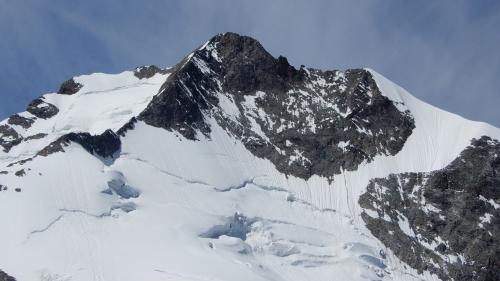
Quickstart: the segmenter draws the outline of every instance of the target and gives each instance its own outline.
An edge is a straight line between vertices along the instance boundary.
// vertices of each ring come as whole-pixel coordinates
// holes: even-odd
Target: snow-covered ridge
[[[15,159],[32,156],[60,136],[73,132],[87,132],[93,135],[100,134],[109,129],[117,131],[133,117],[137,116],[147,105],[155,94],[157,94],[161,85],[167,78],[169,74],[157,74],[150,78],[144,79],[137,78],[132,71],[127,71],[117,74],[109,74],[97,73],[73,77],[74,81],[82,85],[78,92],[72,95],[64,95],[53,93],[43,95],[39,100],[43,101],[42,107],[50,105],[57,107],[57,114],[46,119],[38,118],[29,112],[24,112],[17,114],[32,121],[30,127],[24,128],[22,126],[9,124],[9,119],[4,120],[0,124],[12,127],[18,134],[19,144],[12,147],[8,152],[0,150],[0,157],[6,159]]]
[[[87,281],[92,280],[277,280],[440,280],[437,276],[425,271],[420,273],[404,263],[369,231],[361,217],[363,210],[358,201],[372,178],[382,178],[394,173],[429,172],[443,168],[456,158],[470,143],[471,139],[486,135],[500,140],[500,130],[486,124],[467,120],[424,103],[373,70],[364,70],[347,84],[349,71],[331,72],[330,81],[309,68],[293,69],[284,58],[275,59],[260,51],[261,46],[245,38],[231,38],[223,43],[210,40],[169,72],[145,71],[142,80],[130,71],[114,75],[92,74],[72,78],[81,86],[73,95],[47,94],[42,101],[57,107],[58,113],[49,118],[36,118],[27,129],[4,120],[1,124],[15,129],[22,138],[9,152],[0,152],[0,223],[9,229],[0,233],[0,269],[19,280]],[[306,177],[283,173],[265,150],[259,156],[248,146],[271,143],[270,148],[289,157],[283,163],[288,166],[308,163],[307,155],[292,145],[304,134],[316,134],[322,128],[319,121],[327,122],[334,117],[341,120],[357,114],[356,108],[365,109],[377,96],[376,89],[394,105],[393,115],[406,121],[405,116],[411,116],[415,126],[394,153],[375,153],[370,161],[362,161],[352,169],[342,169],[329,177],[313,174]],[[234,59],[244,46],[260,53],[259,62],[265,61],[282,80],[306,77],[310,83],[285,91],[283,97],[284,115],[274,112],[263,103],[279,88],[269,73],[259,73],[259,85],[268,89],[242,94],[250,88],[246,79],[239,83],[222,79],[211,79],[220,65]],[[112,161],[107,162],[87,152],[81,144],[67,142],[63,152],[57,152],[22,163],[9,164],[31,157],[54,140],[68,133],[85,132],[98,136],[107,130],[116,132],[126,124],[130,125],[119,138],[120,147]],[[333,89],[341,94],[356,88],[361,101],[341,103],[332,98]],[[296,134],[277,143],[270,131],[282,132],[300,127]],[[343,154],[358,140],[346,138],[332,143]],[[371,122],[352,127],[352,132],[358,136],[369,136]],[[35,116],[27,111],[18,115],[31,120]],[[144,112],[158,119],[152,126]],[[194,138],[186,137],[183,131],[194,131]],[[494,217],[484,217],[483,224],[494,221]],[[499,202],[484,198],[492,207]],[[373,79],[375,84],[355,82]],[[40,138],[28,139],[36,134],[47,134]],[[328,155],[322,153],[318,158],[328,159]],[[318,108],[325,114],[318,119]],[[410,233],[409,225],[400,223]],[[180,90],[188,88],[189,96]],[[236,64],[232,72],[242,67]],[[293,120],[286,116],[295,113]]]

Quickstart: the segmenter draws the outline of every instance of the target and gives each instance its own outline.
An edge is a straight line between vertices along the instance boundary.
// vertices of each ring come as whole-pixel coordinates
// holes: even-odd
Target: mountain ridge
[[[496,277],[493,266],[499,262],[499,243],[477,244],[473,241],[461,241],[468,246],[452,247],[456,237],[440,230],[432,233],[437,242],[432,258],[415,261],[430,251],[424,246],[435,240],[417,235],[424,224],[434,222],[434,216],[420,216],[417,224],[406,206],[390,216],[390,227],[380,228],[386,218],[380,205],[409,206],[419,212],[430,206],[412,203],[406,199],[401,203],[375,193],[374,183],[385,183],[384,179],[408,173],[432,174],[461,159],[467,163],[489,163],[477,158],[480,154],[459,158],[469,145],[487,137],[499,139],[500,130],[482,123],[469,121],[425,104],[371,69],[323,71],[302,66],[297,70],[283,57],[273,58],[256,39],[225,32],[215,36],[171,68],[148,66],[114,75],[94,74],[74,77],[62,84],[58,93],[44,95],[30,103],[26,112],[15,114],[0,123],[0,183],[6,192],[0,192],[1,220],[16,225],[0,245],[7,253],[38,252],[21,267],[18,258],[0,260],[0,268],[20,280],[100,280],[148,278],[154,280],[175,276],[182,280],[197,280],[206,275],[228,281],[245,271],[249,280],[325,280],[333,276],[355,280],[486,280]],[[468,229],[480,229],[477,220],[497,221],[496,205],[500,198],[498,189],[488,189],[490,193],[467,191],[469,201],[484,207],[465,220]],[[136,272],[110,270],[127,263],[126,259],[108,260],[115,251],[139,253]],[[388,231],[403,233],[400,240],[385,240]],[[490,172],[471,176],[472,181],[482,181],[495,171]],[[190,268],[188,260],[207,263],[208,267]],[[398,250],[403,247],[421,246],[411,254]],[[79,238],[90,242],[85,249],[77,247]],[[490,233],[498,232],[498,223],[488,224]],[[177,260],[166,251],[170,246],[180,256]],[[73,265],[63,265],[66,252]],[[62,237],[62,244],[53,239],[54,234]],[[439,185],[430,185],[427,190],[439,190]],[[456,185],[452,180],[446,190],[452,190]],[[23,219],[15,222],[10,212]],[[121,244],[133,241],[124,251]],[[480,251],[482,246],[496,251]],[[476,273],[481,264],[487,269]],[[445,217],[453,221],[451,211]],[[389,190],[399,190],[391,184]]]

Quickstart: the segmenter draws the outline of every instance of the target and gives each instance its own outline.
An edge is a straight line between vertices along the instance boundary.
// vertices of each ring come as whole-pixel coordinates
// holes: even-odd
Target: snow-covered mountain
[[[172,68],[143,67],[117,74],[97,73],[75,77],[63,83],[58,93],[45,94],[29,104],[26,111],[11,116],[0,124],[0,280],[88,281],[137,280],[250,280],[500,280],[500,130],[484,123],[470,121],[424,103],[370,68],[324,71],[302,66],[298,69],[290,65],[284,57],[274,58],[255,39],[226,32],[212,38]]]

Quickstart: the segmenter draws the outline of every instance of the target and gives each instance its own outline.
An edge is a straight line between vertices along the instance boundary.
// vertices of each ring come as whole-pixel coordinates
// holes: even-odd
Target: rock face
[[[29,128],[34,122],[35,121],[31,118],[24,117],[17,114],[13,114],[15,115],[10,116],[7,122],[11,125],[16,125],[20,126],[25,129]]]
[[[401,104],[397,104],[381,94],[369,72],[362,69],[339,71],[324,71],[305,68],[295,69],[284,57],[274,58],[254,39],[232,33],[225,33],[214,37],[206,44],[187,57],[173,69],[172,73],[149,105],[138,118],[150,125],[177,131],[185,137],[194,140],[203,135],[209,137],[211,131],[208,120],[212,118],[231,134],[242,140],[246,147],[257,156],[271,160],[281,172],[308,179],[313,174],[330,177],[344,170],[355,170],[360,163],[372,160],[375,155],[393,155],[399,151],[414,128],[413,116]]]
[[[121,142],[118,135],[111,130],[107,130],[100,135],[92,135],[88,133],[70,133],[61,137],[46,147],[37,154],[41,156],[47,156],[53,153],[64,151],[64,147],[71,142],[74,142],[79,144],[89,153],[104,159],[112,159],[120,150],[121,146]]]
[[[41,98],[34,99],[28,106],[27,111],[35,116],[39,118],[46,119],[48,119],[56,115],[59,111],[57,107],[51,104],[44,101],[42,96]]]
[[[436,143],[453,143],[458,135],[461,143],[482,135],[500,136],[500,132],[476,130],[472,123],[455,123],[446,114],[425,108],[410,98],[397,99],[396,85],[386,85],[375,72],[362,69],[324,71],[305,67],[295,68],[282,56],[275,58],[254,39],[232,33],[216,35],[173,68],[163,69],[153,65],[139,67],[118,76],[75,78],[91,90],[72,96],[44,96],[31,101],[26,112],[13,115],[0,123],[0,160],[5,161],[0,176],[10,187],[0,184],[3,199],[16,192],[24,210],[31,211],[31,200],[40,200],[30,195],[32,177],[53,177],[49,187],[40,186],[52,192],[47,209],[54,207],[52,200],[61,194],[83,205],[82,194],[91,203],[105,204],[104,213],[65,208],[67,200],[59,200],[64,207],[47,211],[47,228],[39,228],[40,222],[31,222],[35,228],[27,236],[46,231],[67,213],[98,218],[123,216],[113,211],[131,212],[137,209],[141,219],[151,217],[151,224],[168,226],[164,219],[172,214],[176,220],[188,218],[197,226],[217,216],[221,220],[204,228],[205,232],[181,232],[175,237],[210,239],[209,248],[220,253],[229,249],[255,260],[253,267],[261,278],[268,254],[280,259],[280,272],[290,271],[298,276],[310,268],[328,267],[361,270],[356,280],[398,279],[395,274],[410,274],[407,264],[421,273],[433,273],[443,280],[500,280],[500,143],[487,136],[476,139],[449,165],[433,172],[389,174],[395,171],[405,171],[401,159],[419,159],[420,144],[425,152]],[[74,143],[102,161],[77,161],[60,163],[49,155],[65,151],[71,158],[70,143]],[[87,173],[60,173],[67,168],[82,169],[106,174],[107,179],[93,184],[95,195],[80,187],[89,177]],[[427,114],[439,120],[439,128],[449,132],[462,124],[473,129],[471,134],[467,129],[449,137],[418,119],[420,128],[415,127],[415,118]],[[62,84],[58,94],[75,95],[85,86],[71,79]],[[352,205],[373,173],[366,168],[376,169],[376,173],[390,176],[370,180],[356,207]],[[445,163],[439,162],[452,151],[445,147],[433,164],[422,161],[424,169]],[[154,197],[172,193],[178,187],[183,196],[169,198],[168,205]],[[44,167],[57,165],[56,174],[38,170],[40,157],[44,157]],[[146,127],[143,123],[173,132],[177,138],[161,139],[165,132]],[[95,111],[102,112],[93,119],[93,105],[109,102],[110,107]],[[221,142],[204,148],[192,142],[212,139]],[[266,162],[248,156],[247,150],[259,158],[269,160],[277,169],[269,169]],[[315,175],[323,178],[310,181],[289,180],[289,174],[306,180]],[[72,184],[58,184],[61,174],[72,178]],[[411,102],[410,108],[419,114],[414,117],[400,99]],[[334,176],[346,172],[344,181],[332,182]],[[15,280],[0,270],[0,281]],[[111,128],[98,135],[92,135],[84,130],[102,132],[102,128]],[[219,260],[211,255],[196,261]],[[185,162],[185,166],[170,165],[170,161]],[[135,219],[123,223],[135,228]],[[192,231],[190,225],[174,231]],[[19,279],[21,270],[16,271],[8,271]],[[361,216],[372,236],[357,218]],[[26,212],[26,219],[39,217]],[[399,157],[376,157],[397,155],[407,145]],[[318,280],[329,280],[329,276],[319,276]],[[54,210],[62,213],[53,220]],[[357,167],[373,161],[373,166]],[[411,280],[427,277],[412,275]],[[290,278],[277,274],[278,280]],[[146,246],[158,247],[157,241]],[[117,252],[110,246],[110,256]],[[443,139],[434,142],[432,135]],[[238,144],[227,150],[229,143]],[[378,239],[387,247],[382,249]],[[153,237],[147,231],[144,237]]]
[[[100,135],[91,135],[88,133],[72,133],[65,136],[65,141],[70,141],[78,143],[86,150],[90,153],[96,155],[100,156],[104,158],[112,158],[120,150],[121,144],[119,137],[111,130],[107,130]]]
[[[57,107],[49,103],[45,102],[43,97],[34,100],[27,106],[27,114],[26,112],[19,114],[14,114],[9,117],[6,122],[0,125],[0,145],[3,149],[4,152],[8,153],[12,148],[24,141],[43,138],[46,134],[41,133],[24,138],[21,132],[30,128],[36,122],[37,118],[46,119],[50,118],[56,115],[59,111]]]
[[[444,169],[429,173],[405,173],[372,180],[369,185],[365,194],[360,197],[360,205],[365,209],[362,216],[371,232],[404,261],[421,272],[425,270],[435,273],[444,280],[500,280],[500,245],[497,240],[500,234],[500,142],[485,136],[474,141],[455,160]]]
[[[2,146],[4,152],[9,152],[11,148],[17,145],[22,142],[23,138],[15,129],[10,126],[6,124],[2,125],[0,125],[0,146]]]
[[[15,278],[12,277],[8,275],[4,272],[0,270],[0,281],[16,281]]]
[[[41,139],[47,136],[47,134],[43,133],[39,133],[37,134],[25,137],[24,140],[24,141],[28,141],[32,140]]]
[[[165,74],[169,72],[167,69],[162,69],[155,65],[148,65],[150,66],[145,66],[137,67],[134,71],[134,76],[135,76],[140,79],[144,79],[153,77],[155,74],[160,73]]]
[[[69,79],[61,84],[59,91],[58,89],[58,94],[68,95],[72,95],[78,92],[78,91],[84,86],[79,83],[78,83],[73,79]]]

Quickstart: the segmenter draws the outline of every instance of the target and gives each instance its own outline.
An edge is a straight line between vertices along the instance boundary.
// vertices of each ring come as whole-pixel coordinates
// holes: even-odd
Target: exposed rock
[[[64,152],[64,148],[62,148],[68,144],[67,142],[66,144],[64,137],[62,137],[52,142],[37,153],[36,156],[43,156],[45,157],[57,152]]]
[[[0,146],[4,147],[4,152],[9,152],[11,148],[17,145],[22,142],[23,138],[21,135],[19,135],[17,131],[10,126],[6,124],[2,125],[0,125]]]
[[[47,134],[43,133],[37,133],[39,134],[32,135],[24,138],[24,141],[28,141],[37,139],[41,139],[47,136]]]
[[[429,173],[405,173],[372,180],[367,188],[367,192],[361,196],[359,202],[364,211],[362,217],[373,235],[379,239],[402,260],[421,272],[425,270],[436,274],[444,280],[464,281],[469,280],[487,281],[492,280],[500,280],[500,240],[500,169],[500,143],[485,136],[479,139],[473,139],[470,146],[463,151],[458,158],[443,169]]]
[[[27,158],[17,161],[11,163],[6,166],[8,167],[12,167],[16,165],[23,165],[28,162],[33,160],[33,157],[28,157],[30,158]]]
[[[0,270],[0,281],[16,281],[16,279],[8,275],[4,272]]]
[[[26,173],[24,169],[22,169],[17,171],[16,170],[15,174],[17,177],[21,177],[25,175],[26,175]]]
[[[43,97],[41,97],[34,100],[28,105],[27,110],[30,113],[39,118],[46,119],[48,119],[56,115],[59,111],[57,107],[52,104],[45,102]]]
[[[296,70],[284,57],[274,58],[254,39],[232,33],[225,33],[214,37],[205,45],[187,57],[173,69],[171,74],[146,109],[139,115],[139,119],[153,126],[177,131],[192,141],[203,135],[209,137],[211,132],[207,119],[213,118],[232,135],[242,140],[246,147],[258,157],[269,159],[281,172],[307,179],[314,174],[330,177],[344,170],[355,170],[360,163],[371,160],[377,155],[394,155],[401,149],[414,127],[414,120],[408,110],[401,110],[390,100],[381,94],[370,72],[360,69],[342,71],[324,71],[303,68]]]
[[[34,119],[21,116],[17,114],[14,114],[9,117],[7,122],[11,125],[17,125],[22,127],[25,129],[30,128],[31,126],[35,121]]]
[[[134,117],[133,117],[117,131],[117,135],[122,136],[122,137],[125,136],[127,131],[130,130],[134,129],[135,125],[135,124],[137,121],[138,120]]]
[[[37,155],[46,156],[58,152],[63,152],[65,146],[69,145],[70,142],[74,142],[79,144],[89,153],[102,158],[107,159],[115,157],[121,148],[121,142],[118,135],[111,130],[107,130],[100,135],[92,135],[86,132],[84,133],[70,133],[63,136],[56,140],[40,151]]]
[[[150,78],[159,73],[161,74],[165,74],[169,72],[169,70],[167,69],[162,69],[158,67],[155,65],[148,65],[150,66],[145,66],[137,67],[134,72],[134,76],[135,76],[140,79]]]
[[[62,83],[58,92],[58,94],[68,95],[72,95],[78,92],[83,86],[82,84],[78,83],[72,78]]]
[[[148,124],[157,127],[176,130],[189,139],[196,140],[196,131],[200,131],[206,135],[211,131],[205,122],[201,109],[209,109],[206,99],[200,91],[192,91],[189,89],[196,88],[200,81],[191,76],[199,75],[200,80],[204,77],[198,73],[194,65],[190,64],[186,68],[177,66],[175,71],[170,75],[160,89],[161,94],[156,95],[144,111],[139,115],[138,119],[144,121]],[[209,82],[207,77],[205,82]],[[202,88],[202,83],[198,85]]]
[[[100,156],[106,158],[114,157],[116,153],[120,151],[121,146],[121,142],[118,136],[111,130],[107,130],[100,135],[91,135],[88,133],[71,133],[65,136],[66,141],[72,141],[78,143],[84,147],[89,153]]]

